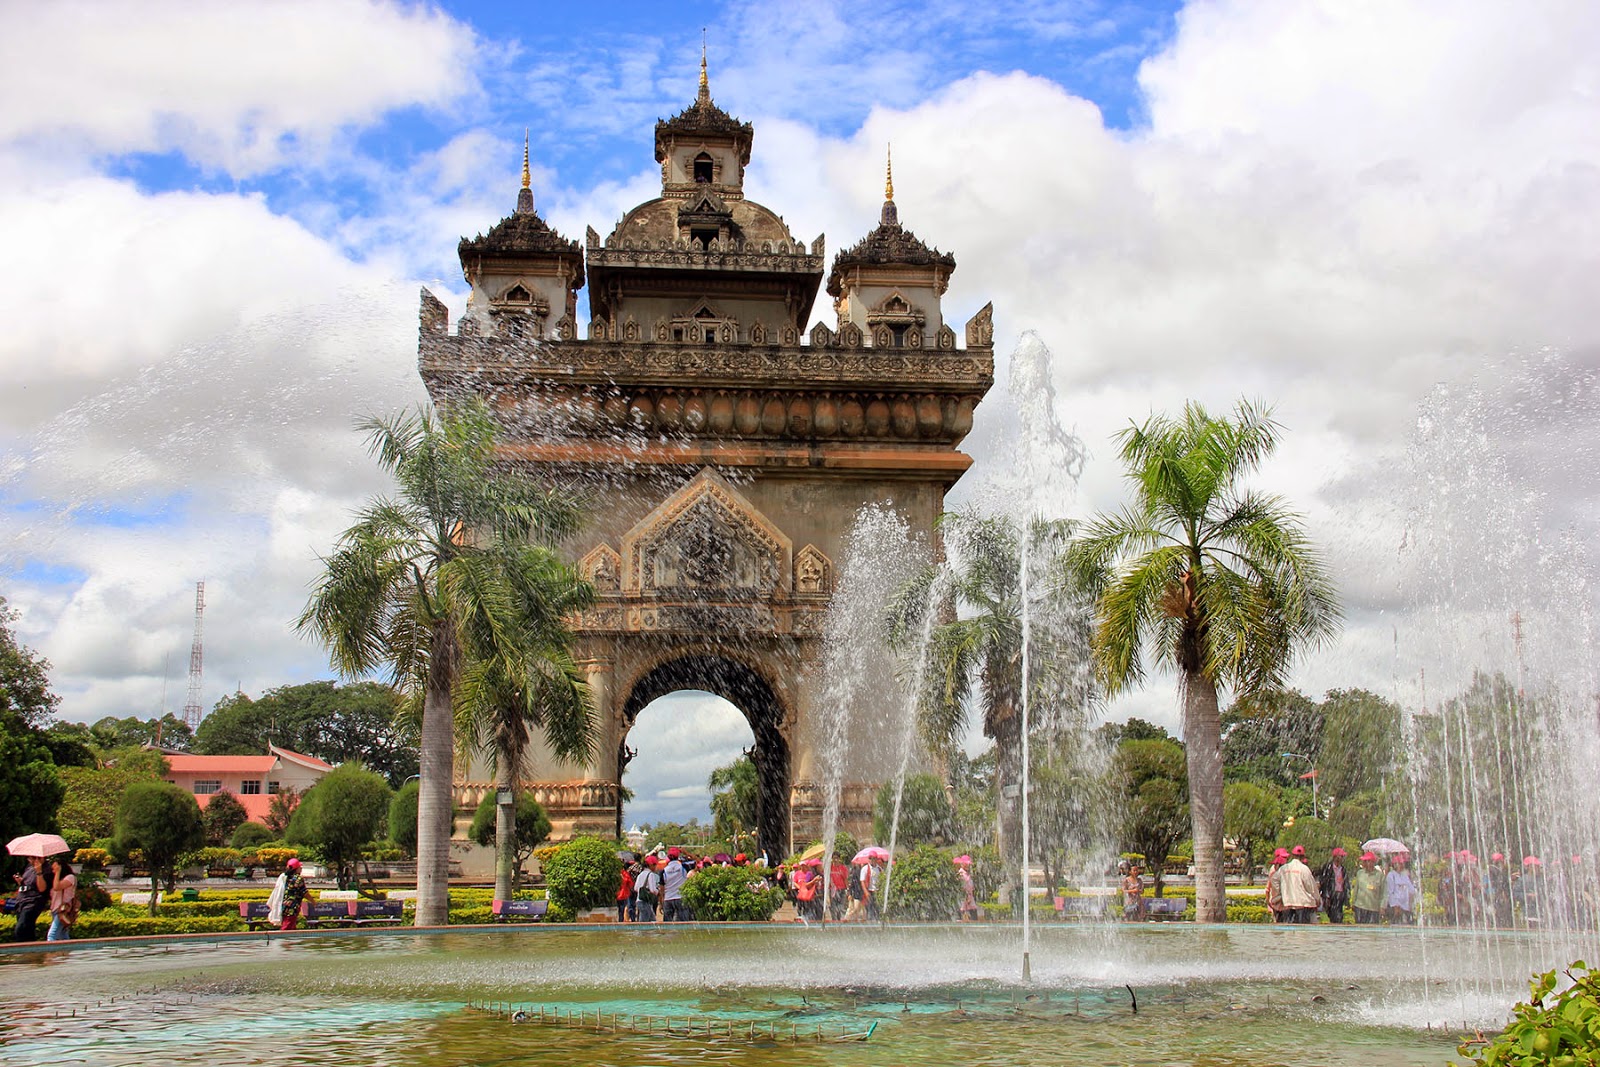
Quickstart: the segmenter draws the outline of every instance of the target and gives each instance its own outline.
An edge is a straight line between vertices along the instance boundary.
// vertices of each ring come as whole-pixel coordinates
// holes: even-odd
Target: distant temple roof
[[[930,247],[893,219],[893,202],[888,202],[879,225],[857,243],[842,251],[835,258],[827,281],[827,292],[836,298],[842,291],[842,276],[849,268],[866,265],[941,265],[948,271],[954,271],[956,264],[954,256]]]

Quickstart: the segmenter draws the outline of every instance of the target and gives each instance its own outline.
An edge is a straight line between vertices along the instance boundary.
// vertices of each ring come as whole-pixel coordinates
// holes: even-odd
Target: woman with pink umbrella
[[[46,908],[50,899],[51,884],[49,875],[44,868],[44,857],[69,852],[68,844],[60,836],[51,834],[29,834],[11,840],[7,845],[7,850],[12,856],[26,857],[29,864],[20,875],[13,876],[19,887],[16,897],[17,907],[17,921],[13,940],[19,942],[37,941],[37,920]]]

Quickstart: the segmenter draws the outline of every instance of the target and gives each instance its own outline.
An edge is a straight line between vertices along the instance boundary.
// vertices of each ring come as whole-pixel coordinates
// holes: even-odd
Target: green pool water
[[[0,984],[8,1006],[0,1037],[11,1062],[119,1064],[647,1065],[656,1064],[1035,1064],[1386,1065],[1447,1063],[1466,1028],[1497,1025],[1525,989],[1526,973],[1566,962],[1585,947],[1555,936],[1419,934],[1413,931],[1311,928],[1088,925],[1035,930],[1029,984],[1020,983],[1019,932],[1005,927],[827,927],[534,928],[434,934],[323,935],[5,952],[0,958]],[[869,1041],[830,1040],[869,1031]]]

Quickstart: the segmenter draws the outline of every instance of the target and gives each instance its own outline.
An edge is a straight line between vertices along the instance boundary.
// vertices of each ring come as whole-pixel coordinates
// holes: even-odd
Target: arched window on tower
[[[693,178],[696,183],[713,183],[715,167],[713,159],[709,153],[703,151],[693,159]]]

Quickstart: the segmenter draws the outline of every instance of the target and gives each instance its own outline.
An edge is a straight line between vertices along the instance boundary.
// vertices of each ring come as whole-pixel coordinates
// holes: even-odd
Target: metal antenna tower
[[[203,714],[200,702],[201,696],[203,651],[202,640],[202,626],[204,603],[204,580],[197,582],[195,604],[195,622],[190,661],[188,692],[186,703],[183,709],[183,721],[192,731],[198,728]]]

